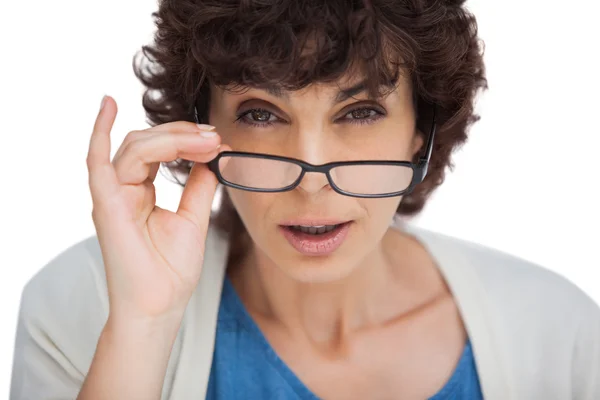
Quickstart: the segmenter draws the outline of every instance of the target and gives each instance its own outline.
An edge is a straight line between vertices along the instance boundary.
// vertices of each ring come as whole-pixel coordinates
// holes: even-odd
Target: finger
[[[185,154],[192,161],[206,162],[220,143],[219,135],[207,138],[195,133],[178,133],[162,132],[156,135],[130,143],[123,151],[121,157],[113,162],[118,180],[121,184],[138,184],[149,178],[152,168],[156,163],[173,161]]]
[[[155,163],[151,165],[148,180],[154,182],[161,165],[160,163]],[[185,162],[186,161],[194,160],[198,156],[195,154],[182,152],[178,157]],[[219,146],[209,153],[205,155],[205,159],[208,160],[212,159],[218,155],[219,150]]]
[[[153,136],[160,132],[170,132],[174,133],[193,132],[212,131],[216,130],[214,126],[204,124],[200,125],[185,121],[176,121],[157,125],[153,127],[141,130],[135,130],[128,133],[121,144],[114,156],[114,158],[119,158],[124,148],[132,142],[136,140]]]
[[[127,134],[120,146],[113,157],[113,164],[121,157],[124,150],[133,142],[137,140],[144,139],[155,136],[161,132],[149,131],[141,130],[143,131],[132,131]]]
[[[213,131],[216,129],[215,126],[204,124],[196,124],[192,122],[186,121],[174,121],[172,122],[164,123],[142,130],[142,132],[164,131],[175,132],[184,132],[207,131]]]
[[[187,219],[196,225],[201,232],[203,238],[206,234],[214,196],[218,181],[215,175],[209,169],[205,163],[195,163],[191,170],[190,175],[187,181],[178,207],[177,214]],[[222,145],[218,151],[225,151],[232,149],[226,145]]]
[[[89,175],[89,183],[90,189],[94,202],[98,201],[101,197],[109,196],[112,191],[117,190],[117,183],[115,172],[110,161],[110,154],[111,148],[110,135],[117,113],[117,104],[110,96],[106,96],[104,100],[104,105],[98,114],[93,129],[90,140],[88,154],[86,159]]]

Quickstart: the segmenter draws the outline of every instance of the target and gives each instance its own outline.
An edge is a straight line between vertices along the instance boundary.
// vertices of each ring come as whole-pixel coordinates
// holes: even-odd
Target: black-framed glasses
[[[399,196],[409,193],[425,178],[431,156],[436,128],[436,108],[434,104],[431,127],[426,146],[425,154],[415,163],[407,161],[370,160],[331,162],[320,165],[314,165],[298,159],[269,154],[233,151],[222,152],[208,163],[209,169],[214,173],[221,184],[246,191],[275,193],[293,190],[299,185],[306,172],[324,173],[334,191],[343,195],[364,198],[378,198]],[[197,111],[195,110],[196,122],[199,123]]]

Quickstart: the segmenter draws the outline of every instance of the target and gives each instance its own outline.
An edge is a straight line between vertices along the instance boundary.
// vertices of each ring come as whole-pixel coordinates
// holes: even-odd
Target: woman
[[[179,0],[160,3],[155,44],[143,49],[159,68],[151,71],[136,63],[136,74],[148,88],[143,104],[154,127],[129,133],[111,161],[109,135],[118,110],[114,99],[105,96],[93,130],[87,159],[97,235],[68,249],[42,270],[25,288],[19,323],[11,398],[146,399],[482,399],[600,399],[600,309],[586,295],[562,277],[509,255],[411,226],[406,218],[421,211],[432,192],[442,183],[452,152],[466,141],[468,128],[476,119],[473,108],[476,93],[487,86],[475,19],[459,1],[191,1]],[[178,210],[173,213],[156,206],[153,182],[162,161],[176,174],[188,175]],[[218,181],[224,186],[219,211],[211,216],[211,207]]]

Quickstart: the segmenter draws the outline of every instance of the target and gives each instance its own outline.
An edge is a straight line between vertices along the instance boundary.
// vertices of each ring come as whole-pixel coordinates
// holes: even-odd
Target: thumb
[[[210,171],[207,164],[203,163],[194,163],[187,181],[178,207],[177,214],[193,222],[203,235],[206,234],[211,213],[212,204],[218,181],[214,173]],[[220,152],[230,150],[229,146],[224,145],[220,147]],[[227,162],[223,159],[222,165]]]

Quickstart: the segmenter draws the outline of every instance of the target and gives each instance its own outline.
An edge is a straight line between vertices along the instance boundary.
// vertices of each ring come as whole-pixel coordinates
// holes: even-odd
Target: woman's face
[[[212,86],[211,91],[209,120],[222,137],[222,143],[227,144],[235,151],[257,152],[297,158],[312,164],[322,164],[334,161],[375,160],[411,160],[423,143],[422,137],[416,134],[415,117],[410,84],[401,77],[390,94],[379,100],[369,99],[366,91],[344,96],[339,91],[358,85],[359,80],[346,80],[330,85],[314,85],[300,91],[280,93],[251,89],[243,93],[234,93]],[[348,197],[337,193],[331,188],[325,174],[307,172],[295,190],[278,193],[259,193],[226,188],[230,197],[249,233],[261,262],[271,263],[294,279],[305,282],[328,281],[342,278],[378,251],[380,241],[387,230],[401,199],[397,197],[374,199]],[[337,229],[342,235],[325,243],[319,239],[294,241],[282,226],[294,223],[305,225],[299,218],[310,220],[326,220],[330,223],[351,221],[342,228]],[[324,248],[330,248],[333,243],[335,250],[323,252]]]

